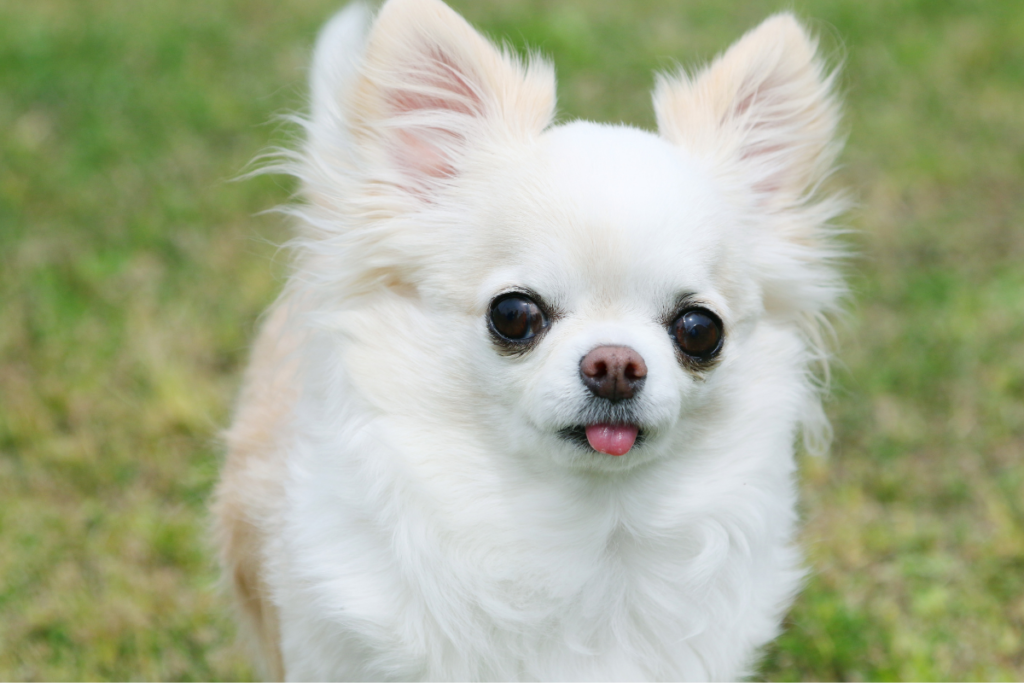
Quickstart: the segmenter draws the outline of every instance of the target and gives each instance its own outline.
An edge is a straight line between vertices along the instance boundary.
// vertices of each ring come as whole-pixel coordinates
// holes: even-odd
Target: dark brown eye
[[[491,325],[494,332],[505,340],[514,341],[527,341],[539,333],[547,326],[548,322],[541,309],[534,301],[525,295],[515,293],[501,296],[494,300],[491,305],[490,316]]]
[[[721,348],[722,338],[722,327],[720,319],[708,310],[700,308],[694,308],[683,312],[672,325],[671,331],[680,349],[689,356],[699,361],[707,361],[714,357]]]

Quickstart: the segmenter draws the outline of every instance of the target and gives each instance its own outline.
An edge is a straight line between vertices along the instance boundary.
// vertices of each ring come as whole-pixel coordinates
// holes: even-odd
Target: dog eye
[[[542,331],[549,323],[538,304],[528,297],[522,294],[515,293],[500,296],[491,303],[490,318],[492,329],[502,338],[513,341],[524,341],[530,339]]]
[[[680,349],[689,356],[699,361],[707,361],[714,357],[721,348],[722,340],[722,325],[720,319],[714,314],[704,308],[694,308],[683,312],[675,321],[672,326],[671,331]]]

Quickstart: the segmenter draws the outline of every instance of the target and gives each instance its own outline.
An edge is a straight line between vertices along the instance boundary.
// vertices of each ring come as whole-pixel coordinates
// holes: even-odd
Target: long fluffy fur
[[[730,679],[750,673],[759,647],[774,637],[803,575],[796,547],[793,443],[800,429],[820,446],[827,428],[812,366],[823,359],[822,326],[843,292],[831,223],[842,203],[818,190],[836,155],[834,77],[824,72],[812,41],[790,14],[771,17],[698,75],[661,76],[654,97],[660,135],[579,122],[553,127],[554,75],[543,59],[521,60],[492,46],[438,0],[390,0],[375,18],[357,3],[326,26],[315,51],[305,145],[277,166],[300,179],[304,202],[289,209],[299,225],[294,274],[263,327],[228,439],[229,453],[214,508],[225,569],[273,677],[371,679],[591,678]],[[559,429],[604,410],[579,383],[579,357],[600,344],[627,344],[643,354],[650,371],[642,396],[623,409],[646,427],[647,441],[619,459],[562,441]],[[488,301],[511,286],[530,286],[560,313],[536,348],[515,358],[497,353],[485,325]],[[725,321],[727,343],[715,366],[697,371],[680,361],[663,325],[680,293],[697,298]]]

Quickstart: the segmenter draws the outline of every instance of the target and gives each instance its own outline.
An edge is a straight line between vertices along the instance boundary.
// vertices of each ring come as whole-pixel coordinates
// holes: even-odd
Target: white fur
[[[834,153],[835,108],[811,42],[790,15],[773,17],[698,76],[662,77],[655,97],[661,134],[584,122],[551,126],[555,85],[550,67],[535,58],[528,66],[490,46],[438,0],[390,0],[364,41],[370,14],[358,4],[332,19],[316,47],[307,143],[289,168],[303,183],[297,267],[288,289],[291,330],[301,331],[297,401],[288,430],[284,513],[264,551],[268,585],[278,610],[284,667],[290,679],[730,679],[750,673],[759,647],[774,637],[803,576],[795,532],[794,442],[801,427],[822,431],[820,402],[809,364],[820,358],[817,328],[842,291],[826,224],[839,205],[813,195]],[[648,440],[620,458],[589,452],[558,437],[557,430],[576,421],[589,396],[579,377],[579,358],[601,344],[629,345],[645,359],[649,373],[637,406]],[[536,347],[519,358],[498,354],[485,323],[490,299],[510,287],[529,287],[562,313]],[[691,295],[722,317],[727,338],[718,365],[699,373],[680,362],[664,320],[681,293]]]

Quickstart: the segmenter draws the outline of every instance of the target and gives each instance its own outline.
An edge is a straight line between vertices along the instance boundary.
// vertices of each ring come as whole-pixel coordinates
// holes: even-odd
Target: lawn
[[[254,677],[218,586],[205,511],[221,457],[218,433],[226,424],[258,316],[281,286],[283,220],[258,213],[288,200],[295,183],[280,176],[233,182],[255,155],[298,134],[275,117],[305,107],[304,71],[317,28],[338,6],[333,0],[175,0],[0,0],[0,679],[241,679]],[[847,317],[839,321],[830,414],[836,430],[830,457],[802,457],[804,538],[813,572],[783,635],[766,653],[761,675],[770,679],[1024,679],[1024,3],[1001,0],[635,0],[462,0],[451,3],[491,36],[550,55],[560,75],[560,115],[651,126],[651,70],[705,61],[774,10],[789,7],[808,19],[843,72],[848,143],[836,181],[853,188],[858,204],[848,216],[852,294]]]

